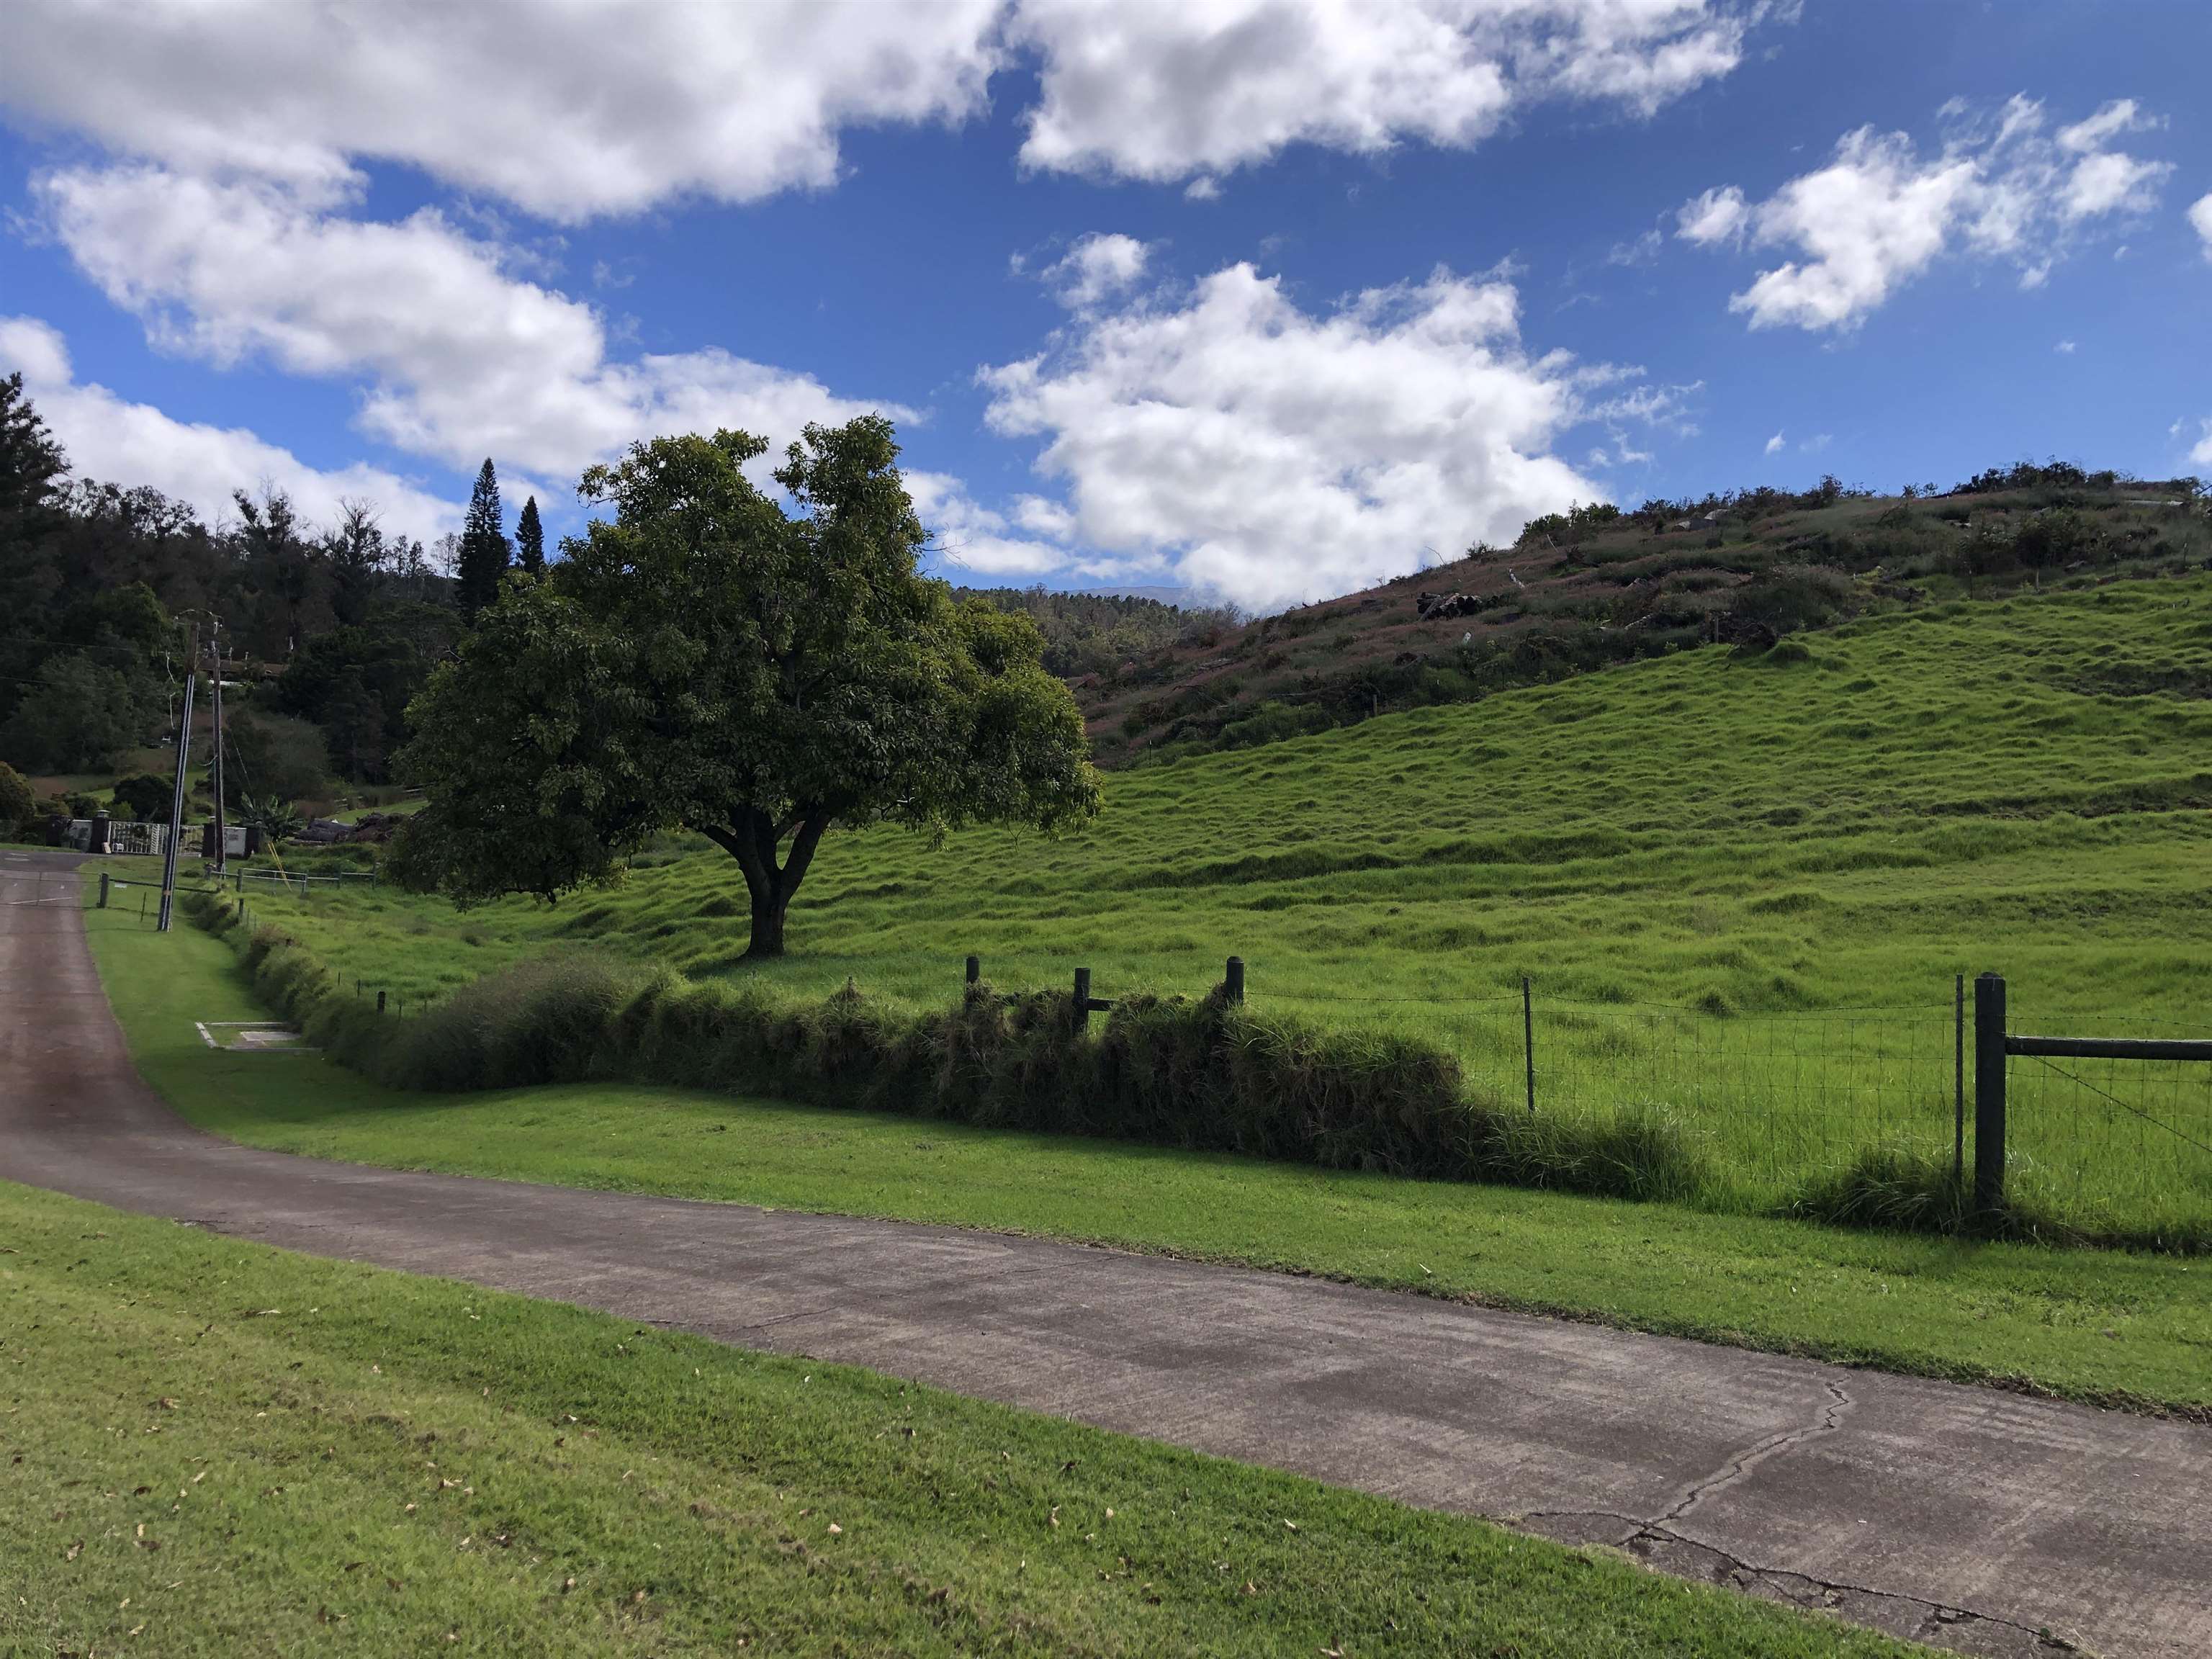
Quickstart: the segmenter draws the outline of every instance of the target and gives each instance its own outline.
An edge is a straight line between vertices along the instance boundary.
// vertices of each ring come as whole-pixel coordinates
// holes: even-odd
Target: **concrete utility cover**
[[[136,1076],[91,961],[79,911],[0,907],[0,981],[13,1017],[0,1023],[0,1176],[279,1246],[557,1298],[750,1347],[868,1366],[935,1386],[1563,1538],[1618,1547],[1664,1571],[1801,1605],[1973,1655],[2014,1658],[2086,1649],[2113,1659],[2206,1659],[2212,1634],[2212,1427],[1252,1271],[950,1229],[368,1168],[244,1148],[197,1132]]]
[[[255,1053],[276,1052],[295,1053],[316,1053],[296,1029],[279,1022],[196,1022],[196,1030],[210,1047],[230,1052]]]

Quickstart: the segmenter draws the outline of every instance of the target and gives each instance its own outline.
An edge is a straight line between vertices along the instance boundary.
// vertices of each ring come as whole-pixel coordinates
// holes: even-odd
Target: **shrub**
[[[118,781],[110,793],[116,810],[134,820],[148,822],[167,819],[173,801],[173,781],[152,774],[140,774]]]
[[[27,780],[11,766],[0,761],[0,834],[18,833],[37,818],[37,803],[34,792]]]

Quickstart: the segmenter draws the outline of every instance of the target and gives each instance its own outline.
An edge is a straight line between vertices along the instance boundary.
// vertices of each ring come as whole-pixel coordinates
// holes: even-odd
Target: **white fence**
[[[67,845],[78,851],[101,852],[121,856],[163,856],[167,850],[169,831],[167,823],[94,819],[70,820],[64,838]],[[249,832],[242,826],[226,823],[224,834],[225,857],[245,857],[249,852]],[[185,825],[179,851],[189,855],[204,850],[213,829],[211,823]],[[97,844],[104,835],[104,845]]]

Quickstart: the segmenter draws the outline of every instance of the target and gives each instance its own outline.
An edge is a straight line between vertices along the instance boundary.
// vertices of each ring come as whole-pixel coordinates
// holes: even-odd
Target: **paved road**
[[[1271,1274],[951,1230],[362,1168],[236,1147],[185,1125],[135,1075],[92,967],[74,896],[49,880],[38,903],[24,854],[0,860],[0,1176],[289,1248],[558,1298],[749,1346],[866,1365],[951,1389],[1304,1474],[1415,1504],[1487,1516],[1561,1539],[1619,1545],[1663,1570],[1798,1602],[1978,1656],[2053,1652],[2039,1631],[2105,1655],[2197,1659],[2212,1652],[2212,1430]]]

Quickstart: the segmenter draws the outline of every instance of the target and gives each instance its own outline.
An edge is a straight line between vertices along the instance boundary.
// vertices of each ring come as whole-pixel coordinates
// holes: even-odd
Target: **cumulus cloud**
[[[1708,245],[1745,238],[1757,246],[1792,248],[1798,257],[1765,271],[1729,302],[1755,328],[1792,325],[1808,330],[1850,328],[1948,252],[2012,259],[2025,289],[2040,286],[2071,243],[2096,224],[2145,210],[2171,167],[2106,148],[2115,137],[2153,125],[2131,100],[2119,100],[2051,136],[2039,103],[2016,96],[1990,120],[1978,120],[1957,103],[1945,107],[1954,125],[1937,155],[1923,158],[1906,134],[1863,128],[1841,138],[1830,164],[1789,181],[1766,200],[1753,205],[1733,186],[1707,191],[1680,210],[1678,235]]]
[[[1278,281],[1242,263],[1207,276],[1182,294],[1079,318],[1046,354],[983,371],[990,425],[1002,434],[1042,438],[1038,471],[1066,483],[1069,522],[1054,526],[1096,554],[1089,570],[1125,581],[1160,576],[1263,610],[1348,590],[1419,567],[1427,548],[1510,538],[1528,518],[1603,492],[1550,450],[1559,434],[1595,410],[1594,393],[1627,377],[1626,371],[1578,367],[1565,354],[1532,355],[1519,338],[1517,294],[1510,282],[1437,272],[1424,282],[1365,291],[1320,314],[1301,309]]]
[[[1786,447],[1785,434],[1778,429],[1765,443],[1764,449],[1764,454],[1770,456],[1781,453]]]
[[[2212,260],[2212,193],[2209,193],[2193,204],[2188,211],[2189,221],[2203,241],[2204,254],[2208,260]]]
[[[1677,234],[1685,240],[1706,244],[1731,240],[1742,234],[1747,216],[1745,197],[1740,187],[1729,186],[1708,190],[1678,210]]]
[[[568,5],[533,9],[525,27],[507,10],[424,0],[380,5],[240,0],[220,5],[137,6],[21,0],[9,8],[7,52],[0,54],[0,99],[35,120],[90,134],[111,148],[190,171],[236,171],[325,189],[346,177],[356,158],[404,162],[463,189],[492,193],[555,221],[633,210],[689,193],[738,202],[836,180],[839,131],[847,125],[961,120],[980,110],[999,54],[999,0],[937,0],[901,6],[857,0],[753,0],[744,5]]]
[[[308,520],[334,520],[345,501],[371,501],[388,530],[426,541],[459,526],[461,508],[388,471],[361,465],[334,470],[317,469],[246,429],[179,421],[150,405],[127,401],[100,385],[76,382],[64,336],[40,319],[0,316],[0,374],[20,371],[38,410],[65,447],[76,476],[150,487],[192,506],[211,523],[232,510],[231,492],[270,485],[287,492]]]
[[[837,421],[878,406],[897,416],[909,411],[836,397],[815,379],[711,349],[613,361],[601,317],[589,307],[513,273],[504,252],[430,209],[390,224],[352,220],[327,210],[334,204],[284,185],[217,181],[146,166],[58,171],[40,179],[38,192],[50,230],[110,299],[139,316],[157,348],[224,366],[259,359],[294,374],[361,380],[360,428],[395,447],[469,468],[484,456],[566,478],[635,440],[665,431],[739,427],[781,441],[809,420]]]
[[[278,0],[155,7],[21,0],[9,9],[9,51],[0,58],[0,98],[35,122],[89,134],[112,149],[187,171],[241,172],[301,185],[330,186],[360,161],[395,161],[560,222],[636,210],[690,194],[735,202],[835,183],[842,165],[839,134],[851,126],[963,122],[985,108],[990,76],[1021,53],[1041,76],[1023,157],[1029,166],[1167,181],[1209,178],[1303,142],[1374,154],[1405,139],[1460,147],[1484,138],[1522,103],[1553,98],[1598,102],[1644,115],[1737,66],[1750,21],[1768,7],[1711,0],[1414,0],[1381,7],[1346,0],[1225,0],[1210,6],[1106,6],[1091,0],[753,0],[744,5],[635,5],[591,0],[537,10],[523,29],[504,10],[415,0],[305,5]]]
[[[959,478],[933,471],[908,470],[902,475],[918,517],[931,535],[933,548],[941,560],[963,570],[989,576],[1038,576],[1070,563],[1071,551],[1054,540],[1013,533],[1015,527],[1002,513],[975,501]],[[1024,528],[1044,531],[1048,538],[1068,521],[1065,511],[1036,497],[1024,497],[1015,518]]]
[[[1074,309],[1087,309],[1140,282],[1148,264],[1150,250],[1146,243],[1123,234],[1091,234],[1079,239],[1066,255],[1040,272],[1064,304]]]
[[[1041,57],[1041,88],[1021,155],[1030,167],[1167,182],[1218,175],[1304,142],[1369,155],[1409,139],[1446,147],[1467,147],[1493,133],[1519,104],[1551,97],[1605,102],[1644,115],[1737,66],[1747,24],[1743,14],[1692,0],[1534,0],[1502,7],[1487,0],[1404,0],[1382,7],[1340,0],[1227,0],[1217,5],[1103,6],[1095,0],[1022,0],[1010,24],[1012,37]]]
[[[2198,424],[2198,440],[2189,452],[2189,459],[2192,465],[2212,467],[2212,418],[2206,418]],[[2177,421],[2170,430],[2170,435],[2179,438],[2188,424],[2185,421]]]

